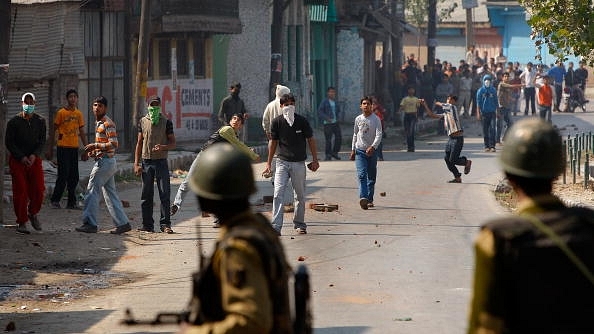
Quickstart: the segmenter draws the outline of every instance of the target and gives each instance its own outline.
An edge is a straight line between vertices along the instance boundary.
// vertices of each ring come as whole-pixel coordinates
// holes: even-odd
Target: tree
[[[451,2],[444,0],[419,0],[415,1],[406,1],[406,13],[405,11],[406,21],[416,26],[420,34],[422,25],[423,25],[427,22],[429,29],[429,21],[435,22],[429,19],[428,14],[434,9],[440,9],[436,14],[436,20],[440,22],[445,19],[450,17],[452,12],[458,7],[457,2]],[[417,57],[420,57],[420,35],[417,35],[418,53]],[[428,36],[428,40],[435,37]],[[430,60],[434,62],[434,59]]]
[[[524,7],[527,13],[528,23],[532,29],[531,38],[535,40],[537,48],[540,50],[543,44],[548,45],[550,54],[560,59],[565,59],[567,55],[573,55],[577,57],[582,57],[590,66],[594,66],[594,3],[589,0],[519,0],[520,4]]]

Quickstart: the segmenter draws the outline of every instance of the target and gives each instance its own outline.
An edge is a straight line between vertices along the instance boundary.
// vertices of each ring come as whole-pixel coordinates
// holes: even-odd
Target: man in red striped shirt
[[[98,229],[97,224],[97,215],[99,208],[100,191],[102,191],[106,206],[116,226],[115,230],[109,232],[113,234],[121,234],[131,230],[129,220],[124,211],[123,206],[116,190],[114,176],[117,171],[117,164],[115,158],[115,151],[118,146],[118,142],[115,123],[106,115],[108,101],[104,96],[94,98],[92,106],[96,119],[96,131],[95,142],[89,144],[85,146],[85,152],[96,161],[90,175],[84,202],[83,225],[76,228],[76,231],[87,233],[96,233]]]

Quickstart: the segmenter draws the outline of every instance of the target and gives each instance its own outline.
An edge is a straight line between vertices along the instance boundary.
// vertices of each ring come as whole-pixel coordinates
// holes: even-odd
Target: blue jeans
[[[305,161],[293,162],[282,160],[277,158],[274,178],[274,189],[272,215],[272,226],[279,234],[283,225],[284,206],[283,208],[285,189],[288,186],[289,178],[294,189],[294,207],[295,207],[293,219],[294,228],[299,228],[306,229],[308,225],[304,222],[305,208],[305,192],[306,168]]]
[[[359,198],[366,198],[369,202],[373,202],[375,183],[376,183],[377,169],[377,156],[376,152],[371,156],[367,156],[364,150],[357,149],[355,153],[355,163],[359,185]]]
[[[404,116],[404,128],[406,137],[407,145],[408,150],[414,150],[415,148],[415,132],[417,120],[417,114],[415,113],[405,113]]]
[[[460,157],[464,142],[464,136],[459,136],[457,137],[449,137],[445,147],[445,154],[444,158],[447,168],[451,171],[455,178],[462,176],[456,166],[465,166],[467,162],[467,157]]]
[[[483,126],[484,148],[495,148],[495,144],[496,128],[495,124],[496,114],[495,112],[491,112],[487,113],[481,113],[482,124]]]
[[[186,177],[180,185],[174,199],[174,203],[172,203],[176,205],[180,208],[189,190],[189,180],[194,171],[197,167],[198,163],[198,159],[200,155],[200,151],[193,161]]]
[[[106,205],[116,227],[130,223],[125,213],[120,199],[116,190],[114,176],[117,171],[117,164],[115,158],[103,157],[96,161],[90,174],[84,201],[84,208],[82,217],[83,223],[88,224],[93,226],[97,226],[97,215],[99,207],[100,191],[102,191]]]
[[[509,128],[513,125],[513,120],[511,114],[511,109],[507,108],[502,108],[500,112],[501,114],[500,118],[496,119],[497,126],[496,131],[496,142],[501,142],[501,139],[505,137],[505,134]],[[504,132],[503,130],[503,122],[507,123],[506,124],[506,128]]]
[[[160,227],[171,227],[170,214],[170,182],[168,164],[167,159],[143,159],[142,164],[143,171],[141,176],[142,180],[141,205],[143,227],[150,229],[154,229],[153,210],[154,184],[156,182],[160,200]]]
[[[539,115],[541,119],[551,122],[551,106],[545,106],[539,105],[538,107],[539,111]]]

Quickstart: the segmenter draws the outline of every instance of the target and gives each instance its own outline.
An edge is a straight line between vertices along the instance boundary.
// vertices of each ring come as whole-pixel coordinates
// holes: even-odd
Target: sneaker
[[[76,231],[86,233],[97,233],[97,226],[94,226],[87,223],[84,223],[82,226],[75,228]]]
[[[51,202],[50,205],[51,208],[54,209],[61,209],[61,206],[59,202]]]
[[[467,161],[464,168],[464,174],[469,174],[469,173],[471,170],[472,160],[467,160]]]
[[[496,148],[495,147],[491,147],[493,148],[490,148],[490,152],[496,152]]]
[[[360,206],[363,210],[367,210],[368,208],[368,199],[364,198],[361,198],[359,202]]]
[[[155,232],[154,229],[149,227],[144,226],[141,228],[136,229],[141,232],[153,233]]]
[[[215,228],[220,228],[221,226],[220,222],[218,219],[214,221],[212,227]]]
[[[16,227],[16,232],[22,234],[30,234],[30,232],[27,228],[25,223],[21,224],[18,224],[17,229]]]
[[[118,235],[131,231],[131,226],[128,222],[127,224],[122,225],[115,228],[114,230],[110,231],[111,234],[115,234]]]
[[[370,208],[374,207],[374,206],[373,202],[368,202],[367,207]]]
[[[41,224],[37,217],[37,215],[29,215],[29,219],[33,228],[38,231],[41,231],[42,229]]]
[[[174,204],[172,206],[171,204],[170,211],[170,216],[172,216],[176,214],[179,210],[180,207],[178,205]]]
[[[491,149],[490,148],[486,148],[485,147],[484,152],[491,152]]]
[[[307,234],[307,232],[305,228],[296,228],[295,231],[298,234]]]
[[[173,234],[174,232],[171,228],[170,226],[164,225],[160,227],[161,232],[169,234]]]
[[[461,178],[459,177],[457,177],[453,179],[449,181],[447,182],[449,183],[461,183]]]

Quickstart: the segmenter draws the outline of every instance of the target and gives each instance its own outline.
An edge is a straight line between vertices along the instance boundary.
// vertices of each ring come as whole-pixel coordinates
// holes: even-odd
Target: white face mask
[[[491,85],[491,80],[485,80],[484,82],[484,86],[486,87],[490,87]]]
[[[294,122],[295,106],[293,105],[289,105],[287,106],[283,106],[282,109],[283,115],[285,119],[286,119],[290,126],[292,126]]]

